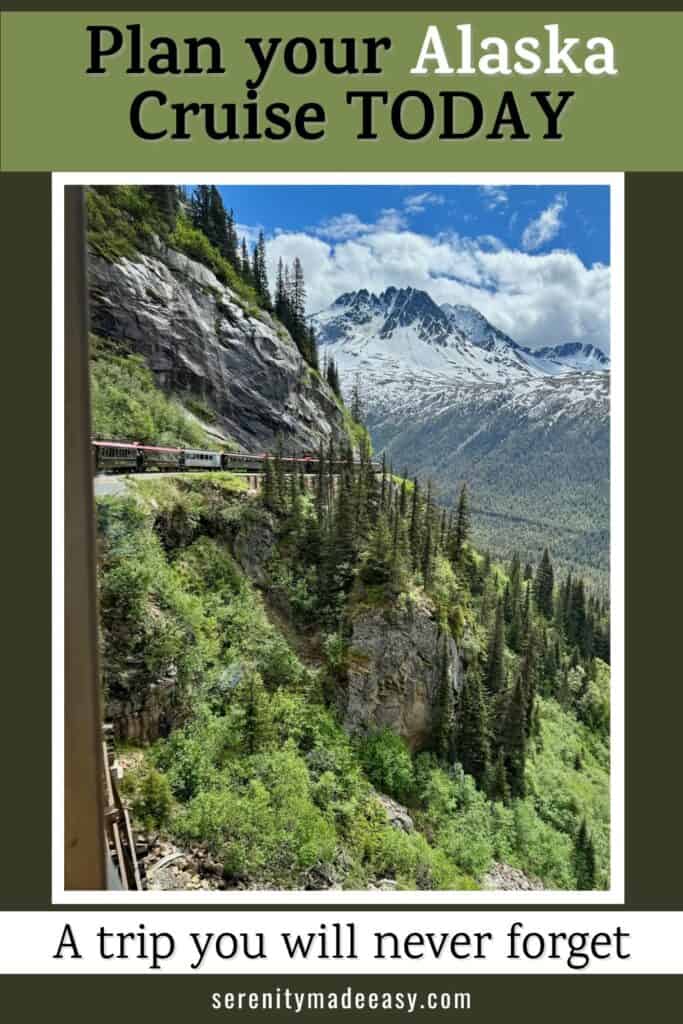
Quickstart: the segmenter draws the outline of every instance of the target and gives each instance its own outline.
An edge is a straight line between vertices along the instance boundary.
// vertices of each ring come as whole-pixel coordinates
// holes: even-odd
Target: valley
[[[189,196],[167,186],[105,186],[89,190],[92,424],[95,435],[146,444],[264,455],[260,486],[231,471],[129,474],[95,479],[100,661],[103,711],[123,774],[120,785],[142,857],[144,887],[154,889],[337,891],[606,889],[610,880],[610,606],[579,570],[563,568],[542,524],[552,524],[568,435],[583,447],[584,512],[578,464],[568,476],[575,529],[587,531],[603,444],[596,424],[594,466],[586,456],[588,410],[602,408],[606,373],[576,369],[601,358],[593,351],[554,351],[534,356],[473,313],[446,311],[415,289],[349,293],[310,329],[302,263],[283,266],[271,295],[265,270],[265,241],[237,246],[233,215],[209,186]],[[489,554],[479,542],[484,508],[501,517]],[[314,453],[312,472],[291,471],[288,452]],[[510,548],[532,523],[533,542],[499,555],[505,537]],[[399,475],[400,457],[413,460],[415,479]],[[395,466],[373,453],[369,430]],[[338,358],[347,401],[328,357]],[[358,370],[365,416],[352,386]]]
[[[321,347],[338,368],[344,393],[349,400],[358,380],[365,419],[377,449],[385,451],[395,470],[432,477],[439,501],[450,506],[465,481],[473,492],[474,533],[479,544],[506,558],[515,550],[534,562],[547,542],[560,563],[588,575],[601,590],[607,587],[609,560],[609,358],[594,346],[570,344],[530,350],[519,345],[470,307],[438,306],[425,291],[389,288],[379,296],[363,291],[341,295],[331,307],[314,316]]]

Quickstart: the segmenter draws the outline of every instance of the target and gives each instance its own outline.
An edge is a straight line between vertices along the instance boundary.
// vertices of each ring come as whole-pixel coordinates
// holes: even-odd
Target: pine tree
[[[246,667],[235,691],[235,699],[241,714],[241,743],[245,754],[252,755],[265,746],[272,736],[272,718],[270,714],[270,703],[260,674],[251,667]]]
[[[267,310],[272,310],[272,305],[267,274],[267,262],[264,231],[259,232],[258,240],[253,250],[252,265],[252,275],[253,283],[262,305]]]
[[[424,589],[428,591],[432,584],[434,552],[433,533],[432,516],[428,514],[427,517],[425,538],[422,556],[421,571]]]
[[[239,270],[241,265],[240,262],[238,239],[236,229],[234,211],[231,209],[226,212],[225,233],[224,255],[235,268]]]
[[[333,358],[330,358],[326,370],[326,379],[329,386],[337,396],[341,398],[340,384],[338,370],[335,362]]]
[[[515,686],[508,700],[502,734],[502,742],[511,796],[515,798],[524,796],[526,791],[525,778],[525,767],[527,736],[526,697],[521,677],[518,676]]]
[[[285,270],[282,257],[279,257],[276,281],[274,311],[278,318],[286,325],[287,315],[287,296],[285,286]]]
[[[379,506],[380,510],[384,510],[387,503],[387,474],[386,453],[382,452],[381,473],[380,491],[379,500]]]
[[[161,215],[166,228],[170,233],[175,228],[179,204],[179,192],[176,186],[144,186],[143,190],[150,198]]]
[[[535,576],[534,585],[534,597],[537,610],[547,619],[552,619],[554,610],[553,603],[554,581],[554,574],[547,546],[544,551]]]
[[[469,538],[470,526],[469,502],[466,484],[463,483],[458,501],[453,532],[451,559],[454,565],[458,563],[465,544]]]
[[[418,478],[414,477],[413,490],[411,508],[410,527],[409,536],[413,571],[416,571],[419,565],[422,545],[421,514],[421,494]]]
[[[309,323],[307,327],[307,337],[306,346],[308,355],[307,356],[307,360],[312,368],[316,370],[319,370],[318,349],[314,324]],[[339,395],[341,398],[341,391],[339,391]]]
[[[206,207],[205,220],[203,230],[210,242],[223,255],[227,254],[226,213],[221,196],[216,186],[210,186]]]
[[[487,661],[486,686],[489,693],[493,695],[504,692],[507,684],[505,668],[505,639],[503,606],[499,601],[496,611],[495,625],[489,639]]]
[[[402,473],[399,497],[399,512],[402,519],[406,519],[408,505],[407,490],[407,471],[405,468]]]
[[[490,795],[492,800],[501,802],[507,804],[510,799],[510,789],[507,777],[507,773],[504,754],[501,747],[498,752],[494,770]]]
[[[355,422],[362,424],[365,422],[365,417],[361,391],[360,378],[360,374],[358,371],[354,378],[351,401],[351,415]]]
[[[392,536],[385,512],[379,511],[371,537],[368,553],[362,571],[363,580],[370,585],[383,585],[390,582],[392,577]]]
[[[575,842],[574,851],[574,866],[577,890],[584,891],[590,891],[595,888],[596,878],[595,848],[587,826],[586,820],[582,819]]]
[[[517,552],[515,552],[511,563],[509,575],[509,582],[506,588],[506,620],[509,624],[508,635],[508,643],[514,651],[519,652],[521,648],[522,634],[522,588],[521,565]]]
[[[445,760],[449,760],[451,755],[454,723],[454,709],[453,690],[449,660],[449,645],[448,634],[437,637],[437,653],[439,668],[439,683],[437,709],[433,739],[433,745],[437,756]]]
[[[195,190],[192,195],[190,206],[192,225],[208,236],[209,224],[210,217],[209,213],[210,203],[210,189],[208,186],[200,185]]]
[[[473,665],[468,671],[463,686],[458,707],[457,756],[465,771],[481,783],[485,780],[489,769],[489,746],[487,712],[479,670]]]
[[[527,737],[531,735],[536,694],[536,677],[535,654],[533,637],[530,632],[524,646],[523,655],[520,667],[520,679],[525,702],[526,725]]]
[[[243,236],[241,244],[241,255],[240,264],[241,276],[247,284],[252,284],[252,273],[246,238]]]

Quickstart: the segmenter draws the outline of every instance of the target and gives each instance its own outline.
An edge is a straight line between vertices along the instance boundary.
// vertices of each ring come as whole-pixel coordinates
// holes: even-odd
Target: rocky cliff
[[[406,604],[401,607],[387,608],[363,608],[353,617],[349,663],[345,681],[339,692],[339,706],[345,728],[352,733],[362,733],[386,727],[402,736],[413,751],[428,747],[438,722],[441,659],[444,639],[428,604]],[[448,637],[448,673],[454,697],[462,686],[462,663],[455,642]]]
[[[196,399],[209,406],[216,416],[212,429],[219,435],[233,439],[249,451],[272,449],[279,434],[287,445],[298,450],[315,448],[332,435],[338,442],[344,435],[344,417],[328,386],[308,367],[287,331],[263,310],[246,306],[242,300],[203,266],[158,241],[154,254],[110,262],[94,253],[90,253],[89,288],[91,322],[93,332],[122,342],[146,360],[160,387],[181,397]]]

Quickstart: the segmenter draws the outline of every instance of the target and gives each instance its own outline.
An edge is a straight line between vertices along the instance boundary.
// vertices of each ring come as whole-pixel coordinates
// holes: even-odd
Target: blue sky
[[[409,229],[432,236],[451,231],[464,236],[493,236],[510,248],[524,249],[538,239],[524,239],[525,229],[555,203],[557,195],[565,197],[565,205],[558,220],[558,229],[532,248],[536,253],[561,248],[575,252],[585,265],[610,262],[609,243],[609,190],[607,186],[522,186],[481,188],[473,186],[301,186],[220,186],[225,205],[235,208],[240,224],[261,225],[269,236],[282,232],[316,231],[322,225],[351,212],[362,223],[376,222],[380,210],[397,210],[403,215]]]
[[[271,281],[279,258],[289,263],[297,255],[304,265],[310,313],[328,306],[340,293],[364,287],[378,292],[391,285],[424,288],[439,303],[460,303],[474,306],[511,337],[533,348],[570,341],[595,344],[609,352],[609,187],[559,184],[524,186],[390,186],[382,185],[344,186],[219,186],[226,206],[234,208],[239,229],[252,242],[260,228],[266,233]]]

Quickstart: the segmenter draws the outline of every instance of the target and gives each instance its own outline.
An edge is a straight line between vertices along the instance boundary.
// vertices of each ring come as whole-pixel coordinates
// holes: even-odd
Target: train
[[[208,451],[199,449],[162,446],[130,441],[92,439],[94,473],[98,474],[105,473],[143,473],[150,469],[157,472],[172,471],[227,471],[248,473],[261,472],[266,459],[275,457],[266,453],[244,453]],[[286,471],[302,471],[307,474],[316,472],[319,461],[318,453],[305,452],[295,456],[289,455],[280,457]],[[373,470],[380,471],[382,466],[373,463]]]

